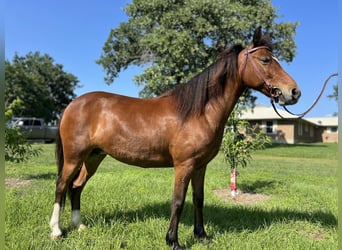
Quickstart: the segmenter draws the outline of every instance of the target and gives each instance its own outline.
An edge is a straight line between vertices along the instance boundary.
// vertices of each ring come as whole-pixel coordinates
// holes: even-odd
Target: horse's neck
[[[224,94],[220,97],[210,102],[206,109],[205,115],[208,121],[211,123],[212,127],[215,127],[222,131],[228,118],[239,98],[241,96],[245,89],[240,82],[236,81],[232,81],[227,83],[225,89]]]
[[[241,81],[235,81],[227,84],[226,87],[224,94],[224,100],[226,104],[226,105],[223,116],[224,122],[226,122],[230,114],[234,108],[239,99],[245,90],[246,88],[242,83]]]

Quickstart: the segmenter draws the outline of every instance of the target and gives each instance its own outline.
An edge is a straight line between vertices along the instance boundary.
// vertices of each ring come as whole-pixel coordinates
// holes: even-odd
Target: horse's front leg
[[[194,233],[195,237],[202,239],[209,239],[206,233],[204,228],[203,217],[204,194],[204,179],[206,170],[206,166],[203,166],[203,167],[195,170],[191,178],[193,203],[194,207]]]
[[[179,222],[181,215],[187,190],[190,180],[192,170],[192,166],[175,166],[174,188],[171,209],[171,216],[170,225],[166,237],[166,241],[168,245],[173,246],[173,249],[182,249],[178,241],[178,228]]]

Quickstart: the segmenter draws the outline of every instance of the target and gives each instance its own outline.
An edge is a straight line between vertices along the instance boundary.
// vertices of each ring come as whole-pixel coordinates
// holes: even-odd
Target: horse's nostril
[[[295,88],[294,89],[293,87],[292,92],[293,97],[298,98],[300,97],[301,93],[301,91]]]

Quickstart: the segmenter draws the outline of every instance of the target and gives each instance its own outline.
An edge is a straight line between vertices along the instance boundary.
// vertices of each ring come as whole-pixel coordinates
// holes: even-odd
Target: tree
[[[132,65],[145,65],[144,72],[134,78],[135,84],[145,86],[139,95],[146,97],[156,96],[168,90],[178,84],[186,81],[209,65],[225,47],[237,43],[244,45],[250,40],[256,27],[261,26],[270,34],[275,42],[274,53],[279,60],[292,61],[295,54],[295,43],[293,39],[297,23],[283,22],[274,22],[277,17],[276,9],[271,6],[270,0],[233,0],[229,1],[215,0],[156,0],[152,1],[134,0],[125,9],[128,18],[127,22],[121,23],[119,27],[112,29],[107,40],[104,45],[102,54],[97,63],[103,66],[106,73],[105,81],[110,85],[121,71]]]
[[[328,95],[327,97],[331,99],[335,99],[333,100],[338,101],[338,85],[336,84],[334,85],[333,86],[333,93]]]
[[[62,64],[55,64],[53,58],[46,54],[41,56],[39,52],[34,53],[30,52],[25,56],[14,55],[12,62],[5,60],[5,108],[12,106],[11,111],[13,116],[30,116],[41,117],[48,121],[58,118],[62,111],[75,96],[74,89],[77,87],[78,79],[73,75],[64,71]],[[13,103],[19,100],[22,100],[22,105],[13,106]]]
[[[338,84],[334,84],[336,85],[333,85],[333,93],[328,95],[327,97],[330,99],[332,99],[336,101],[338,104]],[[334,116],[338,116],[338,112],[334,112],[333,115]]]
[[[250,127],[248,122],[239,118],[244,109],[241,105],[237,105],[227,120],[226,127],[221,149],[224,154],[225,161],[230,165],[232,169],[239,167],[246,167],[248,163],[251,158],[251,153],[255,150],[262,149],[271,142],[269,137],[264,134],[262,130],[258,126]]]
[[[54,64],[54,60],[48,55],[42,55],[38,52],[33,53],[29,52],[26,56],[22,57],[15,55],[12,62],[5,60],[5,111],[6,123],[12,116],[30,116],[41,117],[48,121],[58,118],[62,111],[71,100],[75,97],[74,90],[77,86],[78,81],[76,77],[71,74],[64,72],[62,64]],[[5,128],[5,160],[8,161],[20,162],[28,159],[33,156],[37,156],[40,152],[40,148],[34,148],[27,142],[26,137],[18,128]]]
[[[241,113],[245,110],[245,106],[238,103],[230,115],[227,121],[221,147],[221,150],[223,153],[225,161],[230,165],[232,173],[231,174],[231,188],[232,196],[236,196],[236,183],[237,167],[246,167],[249,162],[252,158],[251,153],[256,150],[265,148],[266,145],[271,143],[270,138],[264,134],[262,130],[258,126],[250,127],[248,122],[244,120],[240,120]]]

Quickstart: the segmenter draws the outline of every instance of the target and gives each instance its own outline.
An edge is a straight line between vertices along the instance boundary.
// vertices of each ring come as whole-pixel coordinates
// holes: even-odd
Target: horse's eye
[[[272,58],[268,57],[263,57],[259,59],[261,62],[261,63],[267,65],[265,64],[270,64],[272,60]]]

